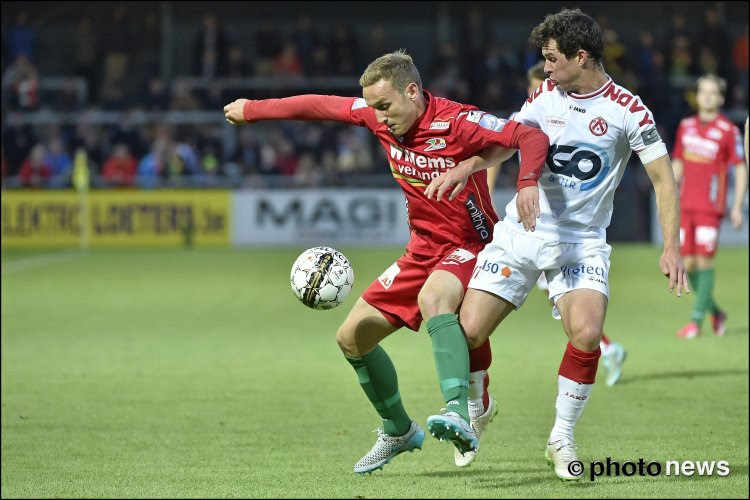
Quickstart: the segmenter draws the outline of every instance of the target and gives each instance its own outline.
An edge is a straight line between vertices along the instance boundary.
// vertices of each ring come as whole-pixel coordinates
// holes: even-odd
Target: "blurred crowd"
[[[39,83],[58,74],[46,74],[38,68],[38,46],[45,33],[35,26],[28,7],[18,7],[9,29],[3,29],[2,90],[2,168],[3,186],[69,187],[75,161],[85,161],[96,185],[124,187],[193,186],[251,187],[273,185],[276,179],[286,180],[286,185],[315,186],[342,183],[355,174],[389,177],[377,143],[366,130],[332,123],[277,122],[228,130],[220,109],[236,97],[278,97],[302,92],[286,89],[283,83],[297,77],[351,77],[354,84],[344,95],[359,95],[356,80],[371,59],[400,47],[390,45],[387,28],[377,24],[365,33],[355,33],[350,23],[338,22],[320,28],[309,16],[299,16],[292,29],[283,31],[268,22],[254,31],[252,47],[242,47],[229,35],[216,14],[206,12],[185,49],[190,51],[191,79],[161,79],[162,22],[156,9],[134,16],[126,3],[116,3],[106,24],[83,15],[74,30],[72,72],[85,81],[85,99],[73,84],[45,94]],[[693,96],[691,81],[703,73],[717,73],[729,82],[726,107],[747,109],[748,83],[748,30],[733,36],[719,7],[709,3],[701,18],[688,18],[680,13],[673,14],[660,34],[630,26],[628,36],[619,35],[624,27],[603,16],[597,18],[604,31],[604,67],[615,81],[639,94],[657,118],[663,137],[669,142],[680,119],[692,112]],[[539,50],[521,38],[514,46],[498,39],[480,5],[472,4],[464,10],[455,38],[436,43],[432,62],[417,61],[426,88],[438,95],[473,104],[505,117],[519,108],[526,96],[526,70],[540,59]],[[41,110],[75,113],[79,120],[31,125],[25,113]],[[156,118],[169,111],[216,113],[216,120],[175,123]],[[255,77],[270,78],[268,87],[246,89],[224,83]],[[106,123],[85,118],[94,110],[116,113],[116,119]],[[516,173],[512,164],[502,174],[500,182],[511,186]],[[332,93],[316,90],[313,83],[304,93]]]

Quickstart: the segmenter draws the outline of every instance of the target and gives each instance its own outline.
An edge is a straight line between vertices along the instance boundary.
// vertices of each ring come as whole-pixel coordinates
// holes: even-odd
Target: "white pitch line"
[[[26,258],[16,260],[8,261],[2,264],[2,268],[1,275],[7,275],[22,271],[38,268],[68,260],[77,257],[83,253],[79,250],[68,250],[64,251],[46,254],[42,254]]]

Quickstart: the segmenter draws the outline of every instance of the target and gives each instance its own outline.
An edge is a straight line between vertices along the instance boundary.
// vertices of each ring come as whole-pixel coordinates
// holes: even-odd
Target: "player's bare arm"
[[[489,182],[489,172],[493,171],[495,166],[499,167],[502,162],[506,161],[515,154],[517,149],[501,147],[493,147],[482,150],[477,154],[459,163],[452,171],[460,170],[455,176],[462,177],[465,175],[463,182],[459,182],[448,197],[449,201],[453,200],[461,191],[465,186],[469,176],[473,173],[484,169],[488,169],[488,184],[491,190],[494,184]],[[447,182],[448,172],[432,180],[424,192],[429,200],[434,194],[436,201],[441,201],[442,197],[451,184]]]
[[[744,217],[742,208],[747,187],[747,176],[748,178],[747,167],[745,164],[740,162],[734,165],[735,181],[735,186],[734,199],[730,213],[730,219],[734,228],[740,230],[743,224]]]
[[[676,184],[679,186],[682,179],[684,166],[681,160],[674,158],[676,159],[672,159],[671,164]]]
[[[679,298],[683,291],[690,293],[685,267],[679,251],[679,204],[678,192],[668,155],[664,155],[644,165],[655,190],[657,205],[664,243],[663,251],[659,261],[660,268],[663,274],[669,278],[669,288],[670,294],[676,287],[676,293]]]

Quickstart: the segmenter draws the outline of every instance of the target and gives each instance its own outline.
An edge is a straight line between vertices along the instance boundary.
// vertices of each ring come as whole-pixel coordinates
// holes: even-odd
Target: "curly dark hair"
[[[563,8],[559,13],[547,15],[542,23],[535,27],[532,31],[529,41],[540,48],[549,40],[553,38],[556,42],[558,50],[569,59],[580,49],[586,50],[591,58],[600,64],[602,61],[603,49],[602,32],[601,28],[592,18],[578,9],[567,9]]]

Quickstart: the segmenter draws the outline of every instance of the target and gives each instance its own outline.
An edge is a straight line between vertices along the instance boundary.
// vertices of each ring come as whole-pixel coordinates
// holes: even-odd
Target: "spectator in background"
[[[292,35],[292,40],[295,45],[297,53],[303,65],[304,73],[307,74],[314,72],[313,61],[313,54],[320,44],[320,38],[314,27],[312,20],[309,16],[301,16],[297,18],[294,31]]]
[[[149,76],[158,74],[160,69],[160,64],[162,40],[162,32],[159,15],[155,10],[149,10],[143,16],[137,39],[136,50],[134,57],[134,72],[137,76],[136,81],[139,83],[145,81]]]
[[[730,62],[726,55],[731,54],[731,40],[728,29],[719,11],[716,6],[710,5],[704,9],[704,15],[703,24],[700,30],[700,36],[698,45],[700,52],[708,51],[712,55],[716,65],[717,74],[721,77],[725,79],[729,78]],[[703,72],[699,69],[699,73]]]
[[[8,55],[10,60],[15,60],[17,56],[22,54],[32,62],[34,59],[34,47],[36,43],[37,35],[36,31],[29,22],[29,14],[26,9],[22,9],[16,12],[14,25],[10,28],[8,36],[10,46]]]
[[[98,56],[97,52],[98,42],[98,37],[94,30],[92,20],[90,16],[83,16],[79,22],[75,31],[73,42],[74,46],[74,74],[83,78],[86,82],[88,96],[89,102],[93,103],[98,101],[98,89],[97,85],[98,77]]]
[[[229,40],[223,29],[218,23],[216,15],[212,13],[207,13],[203,15],[202,24],[202,28],[196,36],[193,43],[193,74],[200,77],[211,78],[219,76],[223,76],[227,75]]]
[[[694,71],[693,69],[694,63],[689,38],[679,35],[672,40],[671,53],[670,77],[673,84],[690,76]]]
[[[167,109],[169,104],[169,98],[167,90],[167,86],[164,80],[160,78],[153,78],[148,81],[148,85],[144,96],[142,102],[147,111],[163,111]]]
[[[244,78],[250,76],[251,72],[250,64],[240,48],[236,45],[232,45],[229,50],[227,64],[227,76],[230,78]],[[212,104],[208,109],[214,109],[215,105]]]
[[[52,167],[46,162],[46,150],[43,144],[35,144],[21,167],[19,174],[23,187],[45,187],[52,176]]]
[[[260,173],[260,147],[257,141],[254,133],[252,127],[244,127],[239,129],[239,139],[235,150],[231,157],[233,161],[238,167],[241,175],[250,175]]]
[[[7,176],[17,176],[21,167],[36,141],[34,131],[28,123],[24,123],[20,114],[16,113],[8,113],[7,120],[3,120],[4,129],[2,135],[2,145],[5,153],[4,158],[7,164]]]
[[[624,44],[620,41],[618,33],[614,29],[610,28],[603,31],[603,57],[606,62],[607,72],[614,80],[622,80],[624,72],[626,49]]]
[[[150,152],[141,159],[137,167],[136,183],[138,187],[150,189],[157,188],[160,184],[160,180],[164,175],[166,171],[167,156],[170,145],[166,138],[162,137],[153,142]]]
[[[732,81],[738,82],[735,88],[739,87],[741,97],[732,99],[733,104],[741,106],[747,102],[741,98],[743,94],[746,96],[748,92],[748,65],[749,61],[748,42],[748,26],[746,24],[742,35],[735,39],[732,50],[732,60],[734,72],[736,76],[736,81],[733,77]]]
[[[335,64],[334,73],[342,75],[357,75],[361,69],[362,64],[359,49],[359,43],[349,24],[340,20],[333,25],[331,34],[329,39],[328,50]]]
[[[179,80],[173,87],[173,94],[169,108],[174,111],[190,111],[200,109],[200,104],[193,94],[192,88],[187,83]]]
[[[101,39],[104,55],[104,74],[102,84],[102,93],[105,89],[112,94],[116,94],[113,88],[122,88],[122,83],[128,73],[132,48],[131,44],[134,39],[125,6],[121,3],[115,3],[110,22],[102,29]],[[118,97],[114,97],[115,102]]]
[[[83,116],[77,125],[71,144],[74,151],[80,148],[85,150],[89,163],[89,168],[92,175],[98,175],[105,158],[105,145],[102,136],[103,132],[100,127],[94,126],[86,116]]]
[[[396,47],[389,42],[384,28],[382,24],[375,24],[370,28],[366,42],[363,45],[363,56],[365,60],[370,61],[375,59],[381,55],[395,50]]]
[[[24,53],[20,53],[16,57],[14,62],[5,69],[2,78],[2,83],[3,101],[9,100],[7,103],[11,109],[26,110],[32,110],[36,109],[39,103],[38,93],[39,79],[39,75],[37,69],[31,61]]]
[[[124,87],[124,78],[116,80],[112,79],[105,80],[101,90],[100,104],[103,110],[108,111],[123,111],[132,105],[130,101],[126,96],[126,93]]]
[[[136,123],[133,110],[127,110],[121,116],[110,137],[109,143],[112,144],[124,143],[132,154],[139,158],[146,153],[146,147],[141,132]]]
[[[55,135],[50,139],[48,151],[46,151],[45,162],[51,169],[51,177],[49,181],[49,186],[53,188],[61,188],[69,186],[72,172],[72,158],[66,149],[62,139],[59,135]]]
[[[257,76],[269,76],[273,73],[274,65],[274,61],[281,51],[281,42],[282,38],[280,33],[273,23],[263,23],[256,32],[255,39],[255,50],[257,58],[255,68],[255,72]]]
[[[110,156],[105,160],[101,175],[105,186],[112,187],[130,187],[134,186],[138,166],[136,158],[130,152],[128,146],[124,143],[116,143]]]
[[[294,43],[290,41],[285,42],[281,51],[274,61],[273,66],[273,73],[277,76],[301,76],[303,73],[303,66],[301,61],[297,54],[297,50]]]

